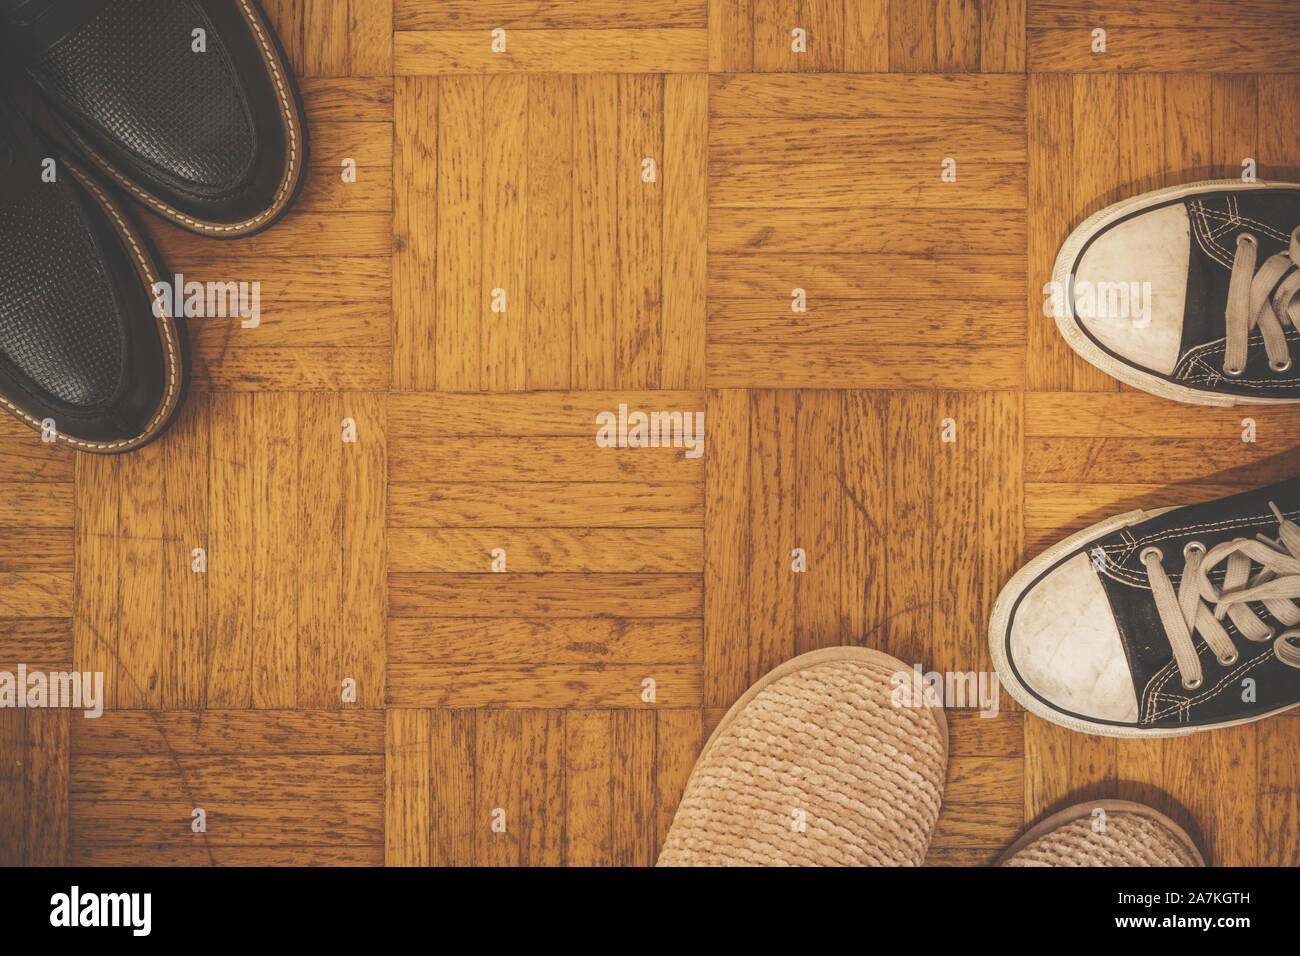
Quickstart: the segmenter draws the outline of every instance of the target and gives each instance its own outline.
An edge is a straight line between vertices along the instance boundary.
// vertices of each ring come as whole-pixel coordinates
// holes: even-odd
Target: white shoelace
[[[1246,365],[1249,334],[1257,325],[1260,329],[1271,370],[1284,373],[1291,365],[1291,358],[1283,326],[1296,324],[1289,311],[1300,295],[1300,226],[1291,233],[1288,249],[1272,256],[1256,271],[1259,243],[1255,236],[1247,232],[1239,233],[1233,261],[1225,314],[1226,328],[1226,347],[1222,372],[1233,377],[1243,375]]]
[[[1279,541],[1260,535],[1256,539],[1238,538],[1218,544],[1208,551],[1201,542],[1191,541],[1184,548],[1185,563],[1177,594],[1163,565],[1164,555],[1159,547],[1147,546],[1141,553],[1159,616],[1168,638],[1185,690],[1196,690],[1205,682],[1193,636],[1198,631],[1224,668],[1236,663],[1239,654],[1222,621],[1226,614],[1243,637],[1258,642],[1273,640],[1274,655],[1286,665],[1300,669],[1300,646],[1292,641],[1300,636],[1300,609],[1295,602],[1300,599],[1300,525],[1285,518],[1274,503],[1269,504],[1279,523]],[[1281,632],[1263,621],[1247,604],[1252,601],[1263,603],[1269,614],[1287,628]],[[1227,560],[1222,590],[1216,589],[1209,577],[1210,570]],[[1252,579],[1252,562],[1262,568]]]

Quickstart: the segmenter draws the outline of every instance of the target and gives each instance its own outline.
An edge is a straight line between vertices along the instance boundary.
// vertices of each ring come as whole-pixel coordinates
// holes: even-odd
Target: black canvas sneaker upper
[[[1300,510],[1299,478],[1222,500],[1145,515],[1072,538],[1068,547],[1034,563],[1032,582],[1010,585],[1002,597],[1001,632],[992,634],[995,656],[1008,667],[1003,682],[1035,710],[1054,720],[1062,716],[1091,726],[1066,725],[1099,733],[1128,728],[1152,731],[1184,731],[1254,719],[1300,703]]]
[[[1057,319],[1070,344],[1087,359],[1128,384],[1178,400],[1216,404],[1300,400],[1300,352],[1295,324],[1300,318],[1300,187],[1277,184],[1225,183],[1161,190],[1109,207],[1080,227],[1066,242],[1057,265],[1057,280],[1067,284],[1067,314]]]
[[[138,201],[184,228],[220,239],[246,235],[266,227],[287,209],[303,181],[306,163],[306,136],[296,88],[275,38],[254,0],[0,0],[9,46],[79,150],[111,180]]]
[[[1300,335],[1292,324],[1300,315],[1300,189],[1266,189],[1250,191],[1216,192],[1186,202],[1193,240],[1179,360],[1173,378],[1189,385],[1237,394],[1276,397],[1300,397],[1300,360],[1300,353],[1295,347]],[[1245,362],[1229,362],[1226,324],[1229,295],[1235,269],[1243,284],[1259,281],[1264,264],[1281,256],[1287,260],[1275,264],[1276,277],[1262,285],[1255,296],[1254,315],[1246,334]],[[1272,363],[1265,347],[1260,322],[1279,324],[1286,343]]]
[[[0,102],[0,407],[52,438],[85,452],[116,453],[138,447],[161,433],[180,404],[185,382],[185,353],[182,329],[171,319],[154,315],[151,285],[163,276],[146,242],[102,184],[44,144],[16,111]]]

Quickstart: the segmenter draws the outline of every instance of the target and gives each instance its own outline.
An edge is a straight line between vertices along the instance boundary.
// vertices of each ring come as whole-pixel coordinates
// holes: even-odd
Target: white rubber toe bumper
[[[1183,203],[1173,203],[1120,221],[1097,236],[1083,254],[1075,274],[1072,305],[1076,317],[1103,346],[1140,368],[1167,375],[1173,372],[1180,353],[1191,243],[1190,223]]]
[[[1025,687],[1053,707],[1095,721],[1136,723],[1137,705],[1131,674],[1113,613],[1101,582],[1086,553],[1079,553],[1056,568],[1025,592],[1010,623],[1009,658]]]

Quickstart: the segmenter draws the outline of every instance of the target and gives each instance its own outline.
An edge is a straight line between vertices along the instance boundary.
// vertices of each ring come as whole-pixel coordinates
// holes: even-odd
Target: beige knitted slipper
[[[919,680],[910,666],[881,652],[855,647],[839,647],[810,652],[779,666],[750,688],[730,709],[707,742],[689,780],[659,860],[660,865],[918,865],[923,861],[938,817],[947,761],[947,728],[942,709],[921,703]],[[916,706],[898,706],[892,701],[903,689],[915,695]]]
[[[1205,863],[1190,836],[1168,817],[1145,805],[1120,800],[1104,800],[1076,805],[1044,819],[1029,830],[1002,855],[999,866],[1046,867],[1203,867]]]

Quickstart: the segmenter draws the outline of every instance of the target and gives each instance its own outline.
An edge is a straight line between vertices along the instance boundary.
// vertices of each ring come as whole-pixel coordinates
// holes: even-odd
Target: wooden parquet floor
[[[194,321],[194,390],[178,424],[163,441],[119,460],[74,455],[0,419],[0,669],[104,671],[107,711],[97,720],[64,711],[0,710],[0,864],[653,864],[703,737],[750,682],[795,653],[838,643],[867,644],[937,671],[987,671],[986,616],[1002,583],[1034,551],[1115,511],[1208,499],[1300,472],[1300,411],[1252,410],[1258,441],[1242,442],[1242,411],[1182,407],[1123,388],[1073,357],[1042,310],[1057,245],[1077,221],[1111,201],[1166,184],[1239,175],[1249,159],[1262,179],[1300,177],[1300,5],[1276,0],[262,0],[300,77],[312,134],[312,174],[296,210],[267,234],[223,245],[146,220],[171,270],[193,280],[261,281],[262,322]],[[1300,715],[1172,741],[1119,741],[1075,735],[1020,712],[1004,694],[997,717],[952,709],[952,761],[931,863],[987,864],[1035,817],[1079,799],[1114,796],[1151,802],[1187,826],[1215,864],[1300,864]],[[595,416],[620,410],[705,415],[704,450],[598,447]]]

